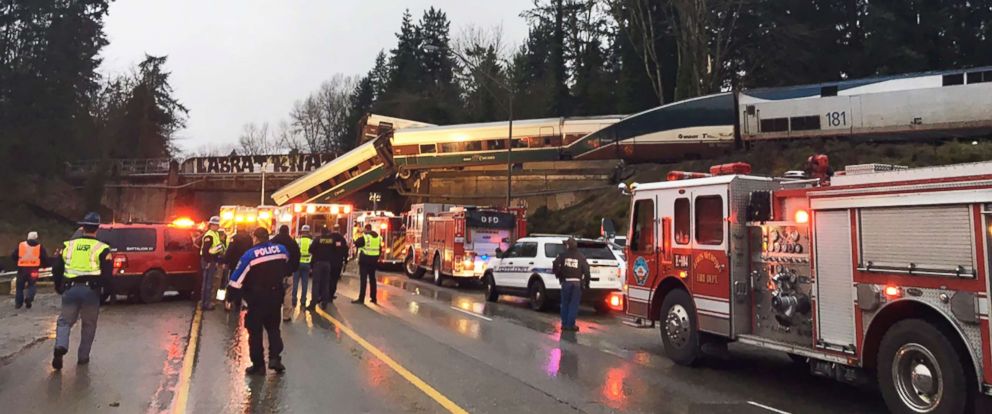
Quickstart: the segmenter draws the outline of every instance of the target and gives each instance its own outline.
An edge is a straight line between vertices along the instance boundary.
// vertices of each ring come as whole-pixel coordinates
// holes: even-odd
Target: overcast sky
[[[526,36],[528,26],[518,14],[532,5],[532,0],[282,0],[116,0],[111,6],[104,25],[110,44],[104,48],[102,72],[112,74],[124,72],[141,61],[145,53],[169,56],[167,67],[172,73],[171,82],[179,99],[190,111],[187,128],[179,133],[179,146],[187,151],[209,146],[227,146],[236,141],[243,125],[250,122],[268,122],[274,126],[287,115],[295,101],[304,97],[336,73],[359,76],[370,69],[379,50],[393,48],[404,8],[410,8],[416,22],[425,9],[432,5],[445,11],[451,21],[453,39],[467,27],[502,27],[504,44],[519,45]]]

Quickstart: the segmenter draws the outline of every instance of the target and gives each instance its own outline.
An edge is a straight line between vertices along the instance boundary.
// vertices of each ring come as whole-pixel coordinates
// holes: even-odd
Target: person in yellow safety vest
[[[209,219],[208,228],[201,238],[201,248],[200,246],[202,276],[201,285],[201,308],[204,310],[210,310],[214,309],[213,300],[213,280],[217,273],[218,267],[218,263],[222,256],[224,251],[224,245],[218,231],[220,220],[219,216],[214,216]]]
[[[26,241],[21,242],[11,255],[12,261],[16,263],[17,267],[15,303],[15,308],[19,309],[23,306],[30,309],[36,293],[36,286],[40,267],[49,267],[49,260],[48,253],[38,240],[38,233],[33,231],[28,233]]]
[[[291,300],[292,306],[295,307],[298,302],[301,307],[306,307],[306,299],[308,291],[308,284],[311,272],[311,266],[312,256],[310,252],[310,247],[313,241],[310,233],[311,229],[309,225],[303,225],[301,228],[301,234],[297,241],[299,245],[300,253],[300,262],[299,267],[294,274],[292,287]],[[299,289],[299,296],[296,295]]]
[[[81,337],[77,355],[77,363],[81,365],[89,363],[91,346],[95,336],[99,312],[101,288],[108,286],[112,275],[111,247],[95,238],[100,224],[100,215],[91,211],[79,223],[82,227],[82,233],[79,237],[65,242],[61,253],[54,264],[52,271],[56,291],[62,295],[62,309],[56,325],[56,337],[52,367],[57,370],[62,368],[63,357],[68,351],[71,330],[78,318],[82,320]]]
[[[373,230],[371,225],[366,225],[363,236],[355,239],[354,244],[359,253],[359,270],[360,286],[359,297],[351,303],[364,303],[367,282],[369,284],[370,302],[376,305],[377,301],[377,297],[376,293],[377,285],[375,272],[380,258],[382,244],[381,237]]]

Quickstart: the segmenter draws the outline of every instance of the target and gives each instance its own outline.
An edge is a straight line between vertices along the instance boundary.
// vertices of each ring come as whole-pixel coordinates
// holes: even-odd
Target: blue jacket
[[[285,246],[270,242],[264,242],[249,248],[241,257],[235,269],[231,274],[229,286],[243,289],[247,292],[258,292],[282,288],[282,279],[289,274],[289,254]]]

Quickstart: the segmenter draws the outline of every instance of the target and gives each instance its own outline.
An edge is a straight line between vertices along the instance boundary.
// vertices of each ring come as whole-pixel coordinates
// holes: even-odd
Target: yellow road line
[[[430,397],[451,413],[462,414],[467,414],[468,412],[391,358],[382,351],[367,341],[343,323],[331,316],[318,307],[316,310],[319,315],[333,324],[344,333],[377,358],[384,362],[391,368],[408,381]]]
[[[177,383],[172,405],[171,413],[182,414],[186,413],[191,379],[197,350],[202,318],[202,309],[197,305],[190,330],[190,336],[184,357],[179,379]]]

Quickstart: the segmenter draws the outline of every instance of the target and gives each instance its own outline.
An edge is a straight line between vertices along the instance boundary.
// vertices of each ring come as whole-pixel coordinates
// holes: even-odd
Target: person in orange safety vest
[[[28,233],[27,240],[20,243],[11,255],[12,260],[16,263],[17,267],[15,303],[15,308],[19,309],[23,306],[30,309],[36,293],[36,283],[39,276],[39,269],[43,267],[49,267],[49,261],[47,252],[38,239],[38,233],[33,231]]]

